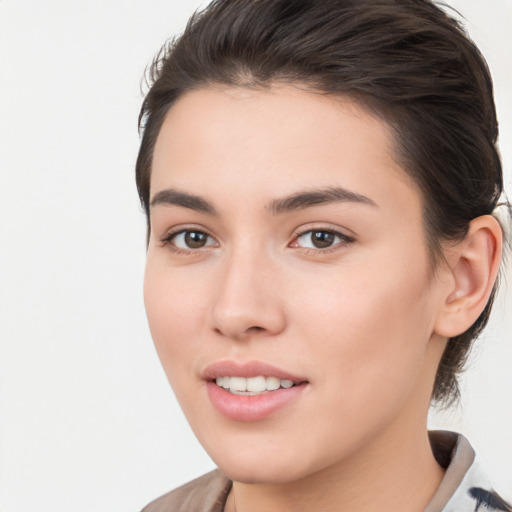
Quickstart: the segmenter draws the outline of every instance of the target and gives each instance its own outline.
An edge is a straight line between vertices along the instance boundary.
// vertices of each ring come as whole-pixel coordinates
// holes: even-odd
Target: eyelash
[[[346,246],[355,241],[355,239],[336,230],[329,228],[311,228],[295,232],[294,238],[288,247],[296,247],[300,249],[307,255],[321,255],[330,253],[340,249],[340,246]],[[186,228],[182,228],[167,234],[160,240],[161,246],[170,248],[175,254],[197,254],[199,250],[213,246],[207,245],[197,248],[184,249],[177,246],[172,242],[180,235],[190,233],[199,233],[213,240],[212,236],[202,229]],[[329,247],[323,248],[302,247],[295,245],[300,238],[308,234],[314,233],[326,233],[332,235],[340,240]]]
[[[188,228],[182,228],[172,232],[166,234],[160,241],[162,247],[167,247],[173,252],[177,254],[181,254],[185,255],[190,254],[197,254],[201,248],[202,249],[211,247],[211,244],[207,245],[197,248],[191,248],[187,249],[179,247],[173,242],[177,237],[183,234],[190,233],[194,233],[203,235],[207,237],[207,239],[214,240],[205,230],[191,227]]]
[[[339,241],[326,248],[314,248],[300,247],[307,255],[322,255],[331,253],[339,250],[342,246],[346,246],[354,242],[354,238],[330,228],[311,228],[296,232],[294,235],[294,239],[291,245],[297,243],[298,239],[308,234],[319,233],[327,233],[339,239]]]

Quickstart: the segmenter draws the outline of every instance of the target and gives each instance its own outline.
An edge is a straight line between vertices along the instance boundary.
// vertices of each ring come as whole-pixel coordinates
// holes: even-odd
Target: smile
[[[264,376],[258,376],[246,378],[239,376],[220,376],[215,379],[217,386],[221,387],[233,394],[253,396],[277,390],[281,388],[288,389],[296,385],[296,383],[289,379],[283,379],[273,376],[266,377]]]
[[[240,362],[225,360],[216,362],[205,368],[201,375],[206,385],[207,396],[214,407],[219,413],[230,420],[246,422],[260,421],[273,415],[294,408],[293,404],[300,403],[300,398],[310,387],[309,379],[272,365],[258,361]]]

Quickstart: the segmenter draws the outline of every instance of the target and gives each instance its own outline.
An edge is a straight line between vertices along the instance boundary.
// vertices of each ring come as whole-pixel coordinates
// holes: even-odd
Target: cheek
[[[192,284],[185,272],[180,272],[154,260],[148,255],[144,281],[144,298],[148,322],[158,355],[170,381],[174,384],[174,377],[182,370],[189,367],[187,363],[198,353],[196,341],[204,329],[204,300],[199,300],[207,295],[203,280],[195,280]]]
[[[324,280],[329,285],[320,289],[309,282],[310,294],[297,289],[295,295],[302,298],[295,311],[301,325],[302,339],[310,341],[310,360],[326,369],[317,376],[326,386],[333,382],[336,389],[345,391],[344,400],[363,407],[370,401],[399,399],[399,394],[408,393],[423,361],[433,325],[433,311],[428,290],[428,279],[424,265],[418,265],[413,258],[408,261],[381,269],[373,265],[357,268],[351,267],[350,272],[339,271],[334,279]]]

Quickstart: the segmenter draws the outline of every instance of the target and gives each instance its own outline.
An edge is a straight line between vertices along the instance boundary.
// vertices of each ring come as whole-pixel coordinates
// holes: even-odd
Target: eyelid
[[[289,245],[289,247],[300,249],[309,253],[324,254],[337,250],[356,241],[355,236],[346,234],[339,228],[335,228],[327,226],[306,226],[296,230],[294,233],[294,237],[292,241]],[[329,233],[339,238],[340,241],[326,248],[301,247],[297,243],[298,239],[309,233],[313,233],[316,232],[322,232]]]
[[[287,246],[316,254],[325,254],[342,248],[356,241],[355,236],[347,234],[342,228],[336,228],[324,225],[308,225],[295,229],[292,240]],[[196,225],[181,225],[169,229],[160,239],[160,245],[163,247],[169,247],[174,253],[197,253],[214,247],[218,247],[219,243],[216,238],[207,229],[202,226]],[[332,234],[340,240],[325,248],[303,247],[298,244],[298,239],[309,233],[315,232],[323,232]],[[172,243],[175,238],[179,235],[188,232],[195,232],[203,233],[215,243],[208,243],[202,247],[185,249]]]
[[[201,226],[193,225],[182,225],[169,229],[160,239],[160,245],[163,247],[169,247],[173,252],[180,253],[196,253],[202,250],[212,248],[210,247],[218,246],[219,244],[215,237],[209,232],[209,230]],[[172,243],[173,239],[177,237],[177,236],[187,232],[199,232],[204,234],[215,242],[215,244],[210,244],[199,248],[195,248],[186,249],[179,247]]]

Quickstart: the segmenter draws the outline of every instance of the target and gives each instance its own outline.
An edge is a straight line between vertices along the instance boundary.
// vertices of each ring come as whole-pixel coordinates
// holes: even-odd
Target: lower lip
[[[261,420],[269,416],[285,406],[302,392],[306,385],[305,383],[297,385],[287,389],[281,388],[274,391],[270,391],[257,395],[243,395],[233,394],[213,382],[207,382],[207,391],[211,402],[220,413],[232,420],[248,422]]]

